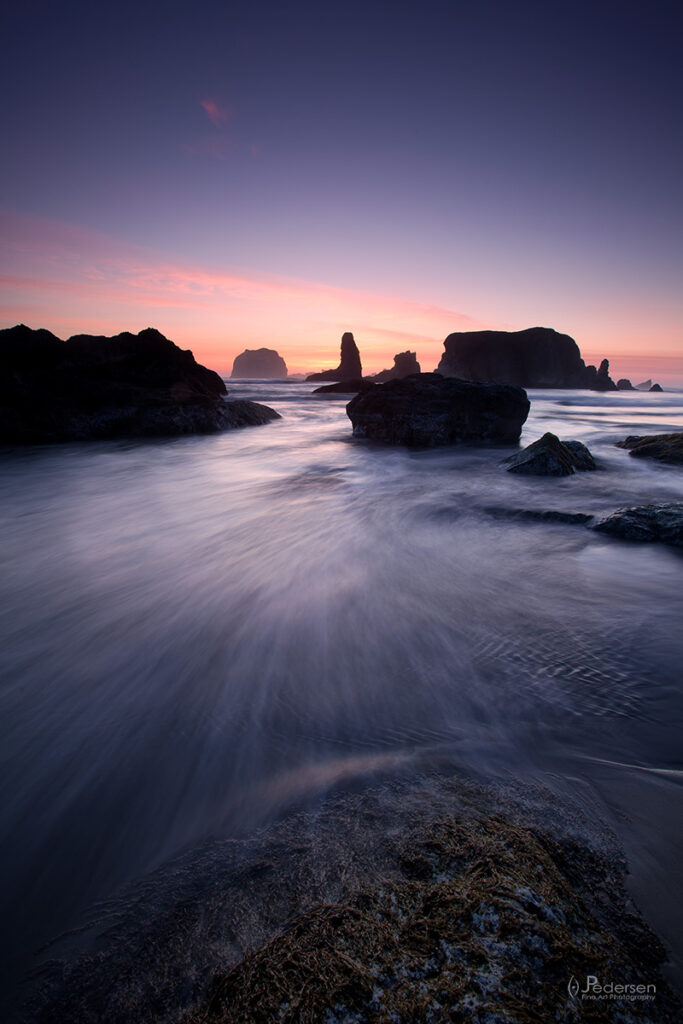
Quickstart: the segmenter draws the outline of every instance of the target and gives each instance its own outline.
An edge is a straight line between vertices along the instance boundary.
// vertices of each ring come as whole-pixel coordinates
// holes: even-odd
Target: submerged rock
[[[48,332],[20,325],[0,332],[0,444],[32,444],[136,436],[162,436],[212,432],[239,426],[262,424],[280,416],[272,409],[254,402],[225,400],[226,387],[218,374],[197,363],[189,350],[183,350],[151,327],[135,335],[126,332],[113,337],[78,335],[65,342]]]
[[[561,442],[555,434],[548,432],[538,440],[504,461],[507,465],[508,472],[530,475],[559,476],[571,475],[577,470],[585,471],[597,469],[593,457],[585,445],[578,441]]]
[[[360,354],[351,331],[342,335],[340,354],[340,364],[336,369],[323,371],[309,375],[305,380],[309,381],[347,381],[362,378],[362,368]]]
[[[594,529],[625,540],[647,542],[657,541],[676,546],[683,546],[683,502],[673,502],[671,503],[659,503],[620,509],[595,523]]]
[[[616,387],[609,377],[607,360],[603,361],[599,370],[593,366],[587,367],[582,359],[578,345],[573,338],[549,328],[535,327],[516,332],[492,331],[457,332],[449,335],[444,342],[445,350],[437,369],[442,374],[472,380],[513,384],[524,387],[612,389]]]
[[[394,355],[394,367],[382,371],[374,375],[373,380],[378,383],[383,383],[389,380],[410,376],[421,372],[421,368],[414,352],[407,351]]]
[[[575,512],[568,512],[557,510],[529,509],[519,509],[494,506],[483,508],[486,513],[496,518],[502,518],[518,520],[526,520],[535,522],[554,523],[573,525],[585,525],[591,522],[594,518],[591,514]]]
[[[375,388],[374,381],[366,379],[360,378],[359,379],[342,381],[314,389],[313,395],[321,396],[341,394],[355,394]]]
[[[485,440],[513,443],[518,439],[529,411],[529,401],[523,389],[507,385],[479,383],[444,377],[436,373],[426,373],[387,382],[355,397],[347,406],[347,413],[352,422],[354,437],[375,439],[389,444],[415,446],[432,446],[452,444],[460,441]]]
[[[683,465],[683,431],[663,434],[635,436],[629,436],[621,442],[617,442],[616,446],[625,449],[630,449],[631,456],[639,458],[649,458],[669,464]]]
[[[231,378],[281,379],[287,377],[287,367],[284,359],[279,355],[277,351],[266,348],[260,348],[256,350],[246,350],[234,359]]]

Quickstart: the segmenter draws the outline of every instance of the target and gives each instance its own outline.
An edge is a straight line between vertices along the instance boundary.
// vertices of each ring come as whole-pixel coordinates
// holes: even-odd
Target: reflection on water
[[[681,470],[636,461],[612,444],[627,434],[683,428],[683,395],[534,393],[523,444],[550,430],[588,443],[604,470],[560,479],[513,477],[499,467],[505,449],[467,447],[417,453],[353,442],[343,400],[311,401],[309,384],[244,384],[229,390],[275,405],[284,419],[265,427],[206,437],[141,444],[99,444],[4,451],[0,612],[3,834],[9,838],[0,872],[11,973],[41,941],[76,923],[86,906],[208,836],[243,834],[295,801],[374,772],[405,771],[412,759],[435,749],[479,777],[550,772],[567,791],[577,776],[602,814],[622,814],[630,766],[645,766],[666,773],[665,821],[624,834],[634,850],[653,849],[663,892],[680,801],[681,662],[682,556],[673,550],[612,542],[581,527],[494,518],[483,511],[490,506],[602,513],[624,504],[683,499]],[[610,785],[599,782],[611,764]]]

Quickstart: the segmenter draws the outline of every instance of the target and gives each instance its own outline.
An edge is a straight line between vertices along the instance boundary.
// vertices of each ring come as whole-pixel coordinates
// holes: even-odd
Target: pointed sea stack
[[[336,369],[324,371],[310,375],[305,379],[309,381],[343,381],[356,380],[362,377],[362,368],[360,354],[351,332],[344,332],[341,342],[340,363]]]

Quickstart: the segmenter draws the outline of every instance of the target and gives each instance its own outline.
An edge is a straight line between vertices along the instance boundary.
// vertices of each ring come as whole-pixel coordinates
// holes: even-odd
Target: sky
[[[276,347],[293,373],[337,365],[342,332],[353,330],[367,373],[390,366],[395,352],[415,350],[424,370],[435,368],[450,331],[547,326],[574,336],[589,363],[608,356],[613,374],[683,384],[683,7],[679,1],[452,0],[446,2],[194,2],[5,0],[2,18],[0,204],[0,327],[22,322],[66,336],[78,332],[108,334],[154,326],[213,368],[229,372],[234,356],[247,347]]]

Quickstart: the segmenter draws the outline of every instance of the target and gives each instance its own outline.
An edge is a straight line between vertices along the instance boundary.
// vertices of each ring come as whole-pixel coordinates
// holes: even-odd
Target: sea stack
[[[413,375],[421,372],[420,364],[417,360],[415,352],[405,351],[394,356],[394,367],[378,372],[372,379],[379,384],[393,379],[398,379]]]
[[[345,381],[356,380],[362,377],[362,368],[360,354],[352,333],[347,331],[342,335],[340,355],[340,365],[335,369],[324,371],[310,375],[305,379],[308,381]]]
[[[234,358],[231,379],[243,379],[247,378],[258,379],[282,379],[287,377],[288,373],[286,363],[277,351],[266,348],[261,348],[256,350],[246,350]]]
[[[588,388],[596,390],[614,390],[616,386],[609,377],[607,360],[603,360],[599,369],[585,365],[575,339],[549,328],[534,327],[516,332],[494,331],[458,332],[449,335],[444,342],[445,350],[437,369],[442,375],[470,380],[512,384],[522,387],[553,388]]]

